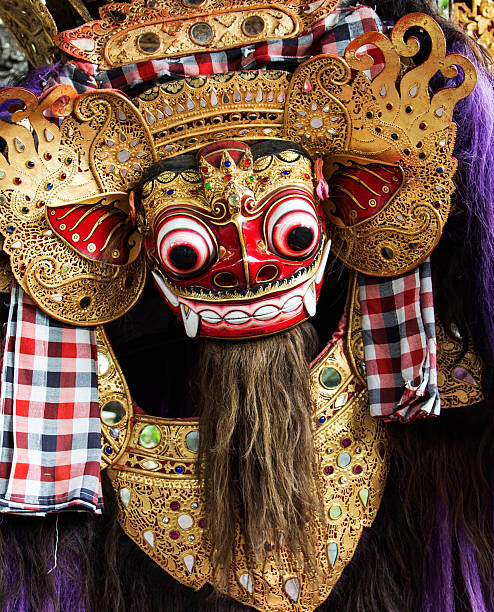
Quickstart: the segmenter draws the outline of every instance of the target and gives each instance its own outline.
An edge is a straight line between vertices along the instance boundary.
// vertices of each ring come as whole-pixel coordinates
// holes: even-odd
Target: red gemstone
[[[15,185],[19,185],[23,182],[22,181],[20,177],[15,177],[13,182],[14,182]]]
[[[333,468],[332,466],[328,466],[324,468],[324,473],[327,475],[331,475],[333,472]]]
[[[60,176],[60,180],[65,180],[67,177],[68,176],[64,173],[63,172]]]
[[[361,474],[363,470],[363,467],[360,465],[356,465],[353,470],[354,473],[357,474]]]
[[[341,442],[342,446],[346,448],[350,446],[351,444],[351,440],[348,438],[343,438]]]
[[[196,195],[198,194],[198,190],[190,190],[189,193],[191,195]]]
[[[244,165],[248,167],[251,165],[252,161],[250,158],[248,158],[244,160]]]
[[[48,152],[47,151],[44,155],[45,160],[49,160],[48,161],[52,159],[52,154]]]
[[[172,503],[171,501],[170,508],[174,511],[176,511],[180,509],[180,505],[179,502],[175,501],[173,501]]]
[[[269,181],[269,177],[263,177],[262,180],[263,183],[268,183]]]
[[[308,92],[312,90],[312,88],[311,83],[307,80],[306,80],[303,87],[304,89],[304,91]]]
[[[23,271],[25,271],[27,266],[25,265],[27,264],[23,263],[20,266],[20,270]]]
[[[209,168],[207,167],[202,167],[201,170],[203,173],[207,173],[209,172]]]
[[[30,201],[31,200],[30,196],[26,195],[25,198],[26,201]]]
[[[205,519],[199,519],[198,524],[199,528],[204,528],[206,523],[205,524]]]
[[[174,539],[175,540],[179,538],[180,536],[179,532],[174,530],[169,533],[170,538]]]
[[[225,181],[230,181],[232,177],[232,175],[230,174],[228,174],[224,176]]]
[[[305,173],[304,176],[305,179],[310,179],[310,175],[307,173]]]

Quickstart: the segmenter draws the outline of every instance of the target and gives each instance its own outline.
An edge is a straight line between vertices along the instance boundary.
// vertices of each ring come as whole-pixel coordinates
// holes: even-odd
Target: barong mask
[[[229,141],[210,145],[199,151],[196,164],[190,155],[174,158],[171,163],[161,162],[155,176],[144,183],[142,194],[143,223],[150,233],[145,245],[157,285],[174,312],[183,320],[188,335],[244,338],[273,333],[292,326],[315,314],[317,296],[321,286],[330,246],[322,231],[322,210],[316,206],[311,159],[300,147],[277,141],[260,142],[250,149],[245,143]]]
[[[164,298],[184,322],[189,336],[250,338],[287,329],[313,314],[331,238],[337,256],[349,267],[369,275],[393,277],[418,267],[434,249],[449,213],[455,166],[453,108],[457,101],[469,94],[476,82],[473,67],[462,55],[447,55],[441,30],[431,18],[411,14],[398,22],[390,40],[378,31],[351,42],[344,57],[320,56],[303,63],[292,75],[278,71],[243,72],[185,79],[152,88],[132,101],[117,92],[94,91],[78,96],[68,87],[57,88],[41,100],[18,88],[3,93],[3,100],[19,105],[2,132],[8,148],[0,164],[0,228],[15,279],[45,312],[70,324],[95,326],[120,317],[136,302],[144,285],[147,259]],[[306,442],[315,446],[314,480],[324,507],[324,521],[310,515],[315,496],[307,498],[307,473],[297,472],[292,484],[304,484],[298,523],[286,550],[281,543],[278,549],[294,570],[289,573],[265,572],[264,559],[247,559],[249,544],[258,554],[266,532],[247,542],[236,522],[229,521],[235,552],[227,591],[240,601],[261,609],[314,608],[327,596],[354,552],[363,527],[371,525],[380,503],[387,466],[386,436],[381,422],[370,418],[362,368],[349,368],[340,339],[314,366],[303,405]],[[203,540],[204,506],[195,472],[198,425],[133,414],[129,391],[109,380],[118,372],[101,329],[97,346],[106,359],[101,380],[103,466],[108,467],[117,493],[121,525],[148,554],[183,583],[198,589],[206,582],[216,583],[207,534]],[[294,554],[308,525],[321,575],[316,588],[300,570]],[[430,37],[432,52],[426,62],[414,64],[420,44],[406,32],[419,26]],[[462,82],[431,95],[428,84],[440,71],[447,78],[457,77],[456,65],[462,68]],[[357,53],[366,44],[376,47],[383,68],[374,72],[370,57]],[[326,234],[314,193],[315,186],[327,213]],[[183,517],[194,522],[194,537],[185,541]],[[123,411],[112,420],[110,407],[118,399]],[[42,113],[46,110],[62,118],[59,126]],[[153,512],[143,512],[140,505],[153,499]],[[222,360],[218,351],[214,371],[221,374]],[[309,395],[317,388],[317,401],[311,406]],[[192,488],[198,500],[188,505]],[[212,415],[209,426],[222,427]],[[146,499],[140,479],[151,492]],[[278,448],[293,454],[289,443]],[[253,527],[257,514],[243,525]],[[284,406],[274,415],[284,418]],[[266,523],[276,531],[275,520]]]

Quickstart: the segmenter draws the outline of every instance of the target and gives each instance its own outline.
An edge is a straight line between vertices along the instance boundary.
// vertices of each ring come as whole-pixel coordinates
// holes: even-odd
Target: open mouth
[[[192,338],[196,337],[200,329],[202,335],[242,337],[250,333],[278,331],[307,317],[315,316],[318,291],[321,285],[332,242],[328,241],[320,250],[318,257],[310,266],[283,280],[269,283],[253,290],[211,292],[194,289],[177,291],[175,287],[165,280],[158,271],[153,271],[153,275],[162,294],[173,309],[181,315],[187,335]]]

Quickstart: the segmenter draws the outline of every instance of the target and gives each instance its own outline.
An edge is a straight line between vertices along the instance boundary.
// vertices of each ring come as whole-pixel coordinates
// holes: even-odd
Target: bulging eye
[[[159,227],[157,232],[156,243],[161,263],[167,271],[179,276],[188,276],[200,274],[212,261],[215,251],[213,241],[207,229],[201,222],[186,216],[181,216],[164,221]]]
[[[320,227],[316,212],[309,200],[302,197],[292,197],[284,199],[269,211],[266,228],[267,239],[270,250],[279,254],[283,257],[297,259],[305,257],[316,247],[320,239]]]

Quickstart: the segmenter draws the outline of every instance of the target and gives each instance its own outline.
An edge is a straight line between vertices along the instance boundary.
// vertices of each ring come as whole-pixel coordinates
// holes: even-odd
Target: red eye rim
[[[217,247],[215,238],[203,222],[195,218],[183,214],[162,220],[155,235],[155,245],[159,261],[165,272],[180,278],[194,277],[205,271],[213,262],[217,255]],[[185,269],[177,267],[170,258],[170,254],[176,246],[187,246],[195,252],[196,262],[193,266]]]
[[[264,232],[268,248],[274,253],[285,259],[294,260],[306,259],[316,249],[320,242],[322,231],[322,226],[318,216],[312,196],[308,192],[300,190],[293,190],[288,193],[284,193],[282,197],[277,199],[266,214],[264,225]],[[297,227],[307,227],[312,230],[313,238],[309,246],[302,250],[292,250],[287,243],[283,244],[289,232]],[[293,215],[293,227],[288,223]],[[306,223],[299,223],[302,219]]]

